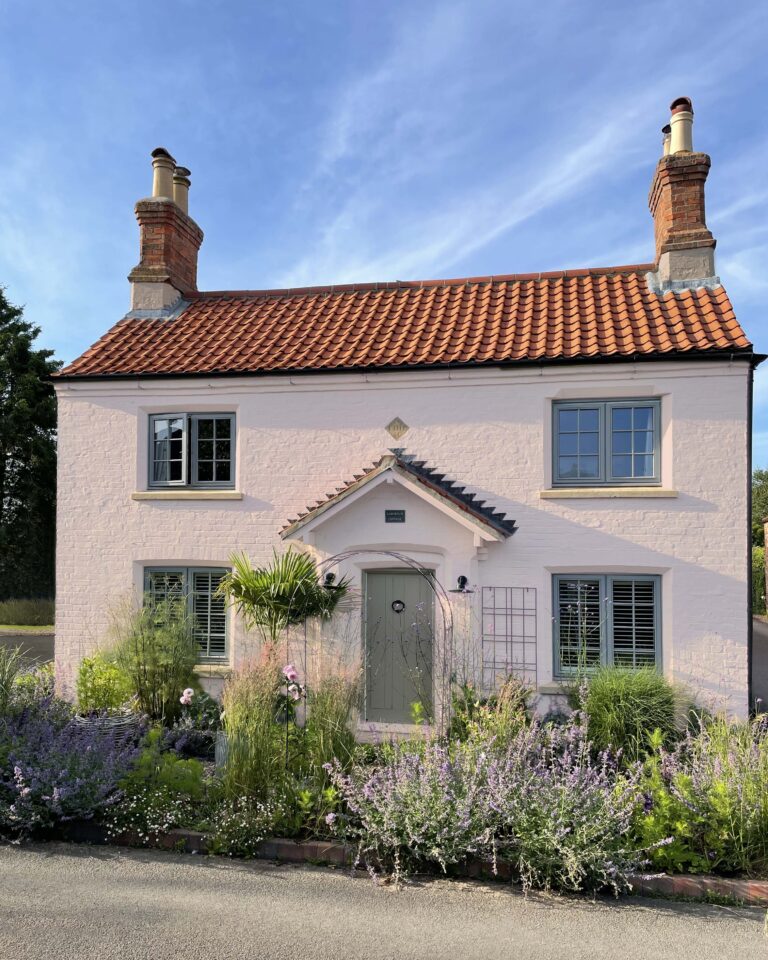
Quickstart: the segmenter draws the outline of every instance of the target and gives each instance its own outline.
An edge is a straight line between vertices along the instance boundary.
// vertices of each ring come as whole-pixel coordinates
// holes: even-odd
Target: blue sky
[[[150,150],[161,143],[192,170],[191,212],[206,233],[198,270],[201,289],[277,287],[321,283],[479,275],[641,262],[653,258],[652,226],[646,197],[671,99],[691,95],[696,113],[694,143],[714,160],[707,191],[708,223],[718,239],[718,267],[742,323],[758,348],[768,353],[768,57],[768,5],[755,2],[666,3],[586,0],[506,0],[351,2],[241,2],[218,0],[0,2],[0,84],[3,142],[0,152],[0,282],[43,330],[41,341],[65,361],[74,358],[128,309],[127,274],[138,258],[133,203],[151,190]],[[757,377],[756,464],[768,467],[768,368]]]

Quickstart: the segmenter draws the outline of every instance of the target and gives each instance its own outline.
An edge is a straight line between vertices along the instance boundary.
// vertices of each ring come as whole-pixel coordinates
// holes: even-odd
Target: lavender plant
[[[129,768],[137,753],[135,742],[119,742],[111,731],[78,725],[67,718],[59,703],[53,700],[0,721],[0,831],[13,836],[24,835],[50,827],[60,821],[90,818],[119,798],[118,783]]]

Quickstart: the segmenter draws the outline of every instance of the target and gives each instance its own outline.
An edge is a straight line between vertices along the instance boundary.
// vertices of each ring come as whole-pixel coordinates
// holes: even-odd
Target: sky
[[[199,261],[199,289],[241,289],[515,273],[644,262],[653,259],[653,231],[646,198],[672,99],[687,94],[695,105],[694,146],[713,157],[707,192],[708,225],[717,238],[717,266],[742,324],[758,350],[768,353],[768,4],[757,2],[646,2],[642,0],[437,0],[281,0],[99,0],[0,0],[0,286],[42,331],[38,341],[66,362],[77,356],[128,310],[128,273],[139,257],[133,203],[151,192],[150,151],[161,144],[193,172],[189,210],[206,234]],[[755,464],[768,468],[768,361],[756,376]]]

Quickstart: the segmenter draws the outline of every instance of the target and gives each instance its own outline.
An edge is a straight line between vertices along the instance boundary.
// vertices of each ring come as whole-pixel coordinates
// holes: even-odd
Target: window
[[[198,643],[200,662],[213,662],[227,659],[227,629],[228,619],[226,599],[216,593],[219,584],[228,571],[221,568],[150,568],[145,570],[145,591],[154,602],[182,599],[187,603],[190,616],[193,620],[195,637]]]
[[[555,674],[562,676],[603,664],[631,667],[660,666],[660,577],[648,575],[555,575],[554,583]]]
[[[557,402],[553,404],[554,423],[553,480],[555,485],[572,486],[585,485],[658,484],[660,480],[660,403],[658,399],[641,400]]]
[[[235,439],[235,418],[233,414],[151,415],[150,425],[149,484],[155,486],[230,487],[234,485]]]

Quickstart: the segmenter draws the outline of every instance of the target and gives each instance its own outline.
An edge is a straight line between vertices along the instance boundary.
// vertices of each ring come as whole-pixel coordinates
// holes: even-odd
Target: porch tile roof
[[[652,264],[610,268],[416,282],[401,282],[279,290],[196,293],[173,316],[156,320],[128,315],[80,357],[60,372],[60,377],[209,375],[412,368],[536,361],[557,361],[749,352],[751,348],[722,286],[666,293],[651,292],[645,277]]]
[[[425,461],[421,461],[401,448],[393,448],[390,453],[383,456],[362,473],[336,488],[335,492],[327,494],[285,525],[279,533],[285,539],[297,533],[305,524],[318,517],[388,469],[406,476],[420,485],[428,492],[449,503],[495,533],[495,539],[506,539],[516,531],[516,524],[503,513],[488,505],[474,494],[466,492],[466,487],[455,481],[450,480],[435,467],[428,467]]]

